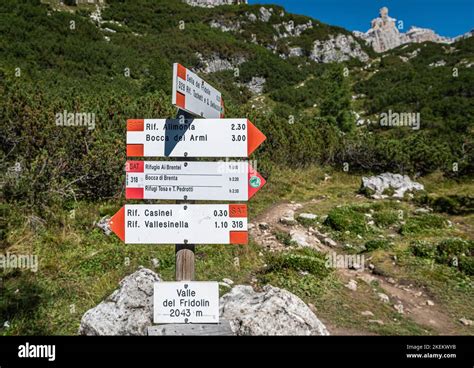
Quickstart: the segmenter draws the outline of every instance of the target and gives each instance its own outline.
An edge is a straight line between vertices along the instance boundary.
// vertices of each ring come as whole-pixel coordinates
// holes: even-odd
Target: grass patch
[[[324,223],[324,225],[328,226],[335,231],[344,232],[348,231],[357,235],[365,235],[371,232],[371,231],[366,223],[365,216],[353,208],[348,206],[334,207],[329,213]]]
[[[384,239],[374,239],[376,240],[371,240],[367,241],[364,245],[365,247],[365,251],[369,252],[374,251],[380,249],[386,249],[390,248],[391,244],[390,242]]]
[[[405,224],[401,226],[400,232],[402,235],[406,235],[424,233],[431,230],[437,229],[441,229],[446,228],[447,222],[445,218],[441,216],[433,214],[424,214],[422,215],[415,216],[407,219]]]

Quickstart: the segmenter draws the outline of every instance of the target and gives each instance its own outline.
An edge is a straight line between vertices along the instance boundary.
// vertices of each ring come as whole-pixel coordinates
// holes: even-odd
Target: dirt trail
[[[354,270],[346,268],[336,268],[336,272],[346,284],[351,280],[363,281],[370,285],[372,281],[377,281],[379,286],[388,297],[390,305],[403,304],[403,315],[422,327],[427,327],[442,335],[457,334],[457,327],[449,316],[437,305],[427,305],[429,298],[424,290],[408,285],[400,285],[396,280],[372,273],[367,266],[363,269]],[[307,245],[322,253],[335,252],[339,254],[344,254],[342,247],[327,236],[314,229],[307,229],[298,223],[291,225],[284,224],[279,220],[292,211],[296,211],[311,203],[317,203],[318,199],[305,203],[279,203],[274,205],[253,220],[253,226],[250,230],[250,235],[257,243],[271,251],[279,251],[290,248],[280,242],[273,233],[282,232],[299,235],[305,238]],[[368,332],[331,326],[331,321],[325,321],[330,332],[336,335],[356,335],[369,334]]]

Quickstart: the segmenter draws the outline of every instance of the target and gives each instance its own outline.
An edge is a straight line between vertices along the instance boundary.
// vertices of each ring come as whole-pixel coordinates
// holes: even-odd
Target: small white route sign
[[[248,157],[266,138],[261,131],[256,128],[248,119],[128,119],[127,124],[127,157],[134,157]]]
[[[203,118],[224,118],[224,103],[220,92],[187,68],[176,62],[173,66],[173,80],[172,103],[183,110]]]
[[[159,282],[154,284],[154,323],[219,323],[219,294],[217,282],[205,282],[184,281],[180,282]]]
[[[247,209],[246,204],[228,204],[208,205],[186,204],[138,204],[136,205],[125,205],[110,219],[109,226],[114,233],[127,244],[244,244],[248,244]]]
[[[246,161],[235,162],[223,161],[218,162],[180,161],[126,161],[126,199],[145,199],[190,200],[215,200],[248,201],[265,183],[265,179]]]

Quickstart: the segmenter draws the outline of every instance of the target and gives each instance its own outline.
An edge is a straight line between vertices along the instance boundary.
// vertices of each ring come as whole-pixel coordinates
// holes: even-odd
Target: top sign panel
[[[176,63],[173,66],[173,82],[172,103],[183,110],[200,117],[211,119],[224,117],[224,106],[221,93],[198,76],[180,64]]]

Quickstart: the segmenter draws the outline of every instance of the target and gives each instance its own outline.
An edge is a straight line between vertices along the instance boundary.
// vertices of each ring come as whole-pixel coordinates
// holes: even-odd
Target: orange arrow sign
[[[127,123],[127,157],[248,157],[267,137],[252,123],[247,119],[129,119]]]

